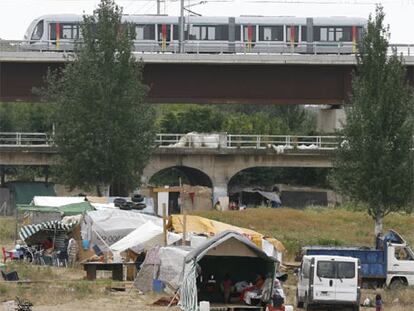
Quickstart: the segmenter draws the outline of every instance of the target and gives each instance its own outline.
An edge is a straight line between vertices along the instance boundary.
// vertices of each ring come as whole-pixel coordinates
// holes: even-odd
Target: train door
[[[158,41],[160,48],[161,46],[161,51],[166,51],[169,46],[170,46],[171,40],[171,25],[167,24],[159,24],[157,25],[158,33]]]
[[[286,26],[286,41],[287,45],[291,47],[291,49],[293,49],[298,45],[299,39],[299,26],[289,25],[290,26]]]
[[[245,51],[247,52],[251,52],[253,49],[255,45],[256,40],[256,25],[253,25],[249,24],[247,25],[243,25],[243,40],[245,43]]]

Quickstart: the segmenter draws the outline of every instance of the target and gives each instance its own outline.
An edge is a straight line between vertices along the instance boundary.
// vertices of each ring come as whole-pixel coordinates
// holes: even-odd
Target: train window
[[[287,26],[286,29],[286,42],[292,42],[290,41],[297,42],[298,42],[299,36],[299,26]]]
[[[173,25],[173,40],[179,40],[179,29],[178,25]]]
[[[225,34],[225,31],[223,34],[223,27],[221,26],[212,26],[190,25],[190,35],[189,39],[192,40],[228,40],[228,35]]]
[[[336,28],[335,33],[335,41],[343,41],[343,29],[341,28]]]
[[[155,40],[155,25],[137,25],[135,26],[136,40]]]
[[[307,41],[307,27],[305,26],[301,26],[301,39],[302,43],[303,41]]]
[[[283,41],[283,26],[259,26],[259,40],[262,41]]]
[[[229,40],[229,29],[228,25],[219,25],[215,26],[215,40],[223,40],[221,41]],[[240,29],[240,27],[238,28],[236,26],[236,31],[237,33],[237,29]],[[236,35],[237,37],[237,34]]]
[[[335,28],[328,28],[328,41],[335,41]]]
[[[256,26],[254,25],[243,25],[243,41],[246,42],[255,42],[256,40]]]
[[[241,41],[241,25],[237,24],[235,26],[235,41]]]
[[[41,21],[39,21],[34,29],[34,30],[31,37],[32,40],[40,40],[42,38],[43,34],[44,23],[42,19]]]

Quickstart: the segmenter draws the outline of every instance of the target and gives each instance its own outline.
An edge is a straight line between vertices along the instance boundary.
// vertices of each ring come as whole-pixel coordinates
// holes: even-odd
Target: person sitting
[[[53,249],[53,241],[49,236],[42,244],[43,249],[46,250]]]
[[[227,273],[224,278],[222,285],[223,285],[224,303],[229,303],[230,301],[230,297],[233,283],[231,279],[229,274]]]

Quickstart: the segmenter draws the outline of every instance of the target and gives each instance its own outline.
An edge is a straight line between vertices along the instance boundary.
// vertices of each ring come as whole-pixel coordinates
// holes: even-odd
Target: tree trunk
[[[97,185],[96,188],[96,192],[98,197],[102,197],[102,193],[99,185]]]
[[[379,213],[378,212],[375,216],[375,236],[377,237],[380,232],[382,235],[383,229],[383,216]]]

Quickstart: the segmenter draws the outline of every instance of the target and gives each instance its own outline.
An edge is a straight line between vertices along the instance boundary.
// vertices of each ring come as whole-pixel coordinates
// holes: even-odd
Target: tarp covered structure
[[[56,212],[61,213],[62,216],[70,216],[82,214],[86,213],[88,211],[93,211],[94,209],[92,205],[88,202],[82,201],[83,202],[69,204],[56,207],[52,206],[25,205],[19,205],[18,207],[19,211],[28,212],[38,212],[51,213]]]
[[[81,196],[77,197],[67,197],[47,196],[34,196],[32,202],[32,204],[38,206],[42,206],[57,207],[66,205],[71,204],[84,202],[85,201],[85,197]]]
[[[199,265],[203,275],[207,273],[207,278],[210,273],[215,275],[217,279],[223,278],[229,267],[238,265],[238,261],[242,262],[243,267],[237,267],[234,272],[240,274],[253,274],[258,273],[266,275],[267,274],[274,278],[274,273],[277,266],[277,262],[275,258],[269,256],[243,235],[237,232],[231,231],[225,231],[218,234],[186,255],[182,283],[180,291],[180,300],[179,304],[182,309],[186,311],[198,311],[198,292],[196,279],[197,277],[197,265]],[[223,266],[224,262],[228,266]]]
[[[121,252],[125,251],[129,249],[138,254],[143,251],[151,248],[157,245],[163,245],[164,241],[163,227],[158,225],[151,221],[147,222],[130,233],[120,240],[110,246],[110,249],[114,252]],[[181,235],[170,232],[167,232],[167,244],[170,245],[180,240],[181,239]]]
[[[65,224],[60,221],[50,221],[42,223],[33,225],[28,225],[21,228],[19,234],[20,239],[24,241],[29,244],[34,243],[40,242],[41,241],[34,241],[35,236],[43,231],[47,231],[55,233],[58,232],[69,232],[75,227],[77,223],[75,222],[69,224]]]
[[[152,222],[162,228],[162,219],[157,217],[137,212],[114,209],[105,209],[101,210],[87,212],[83,221],[81,230],[83,239],[89,240],[92,245],[97,244],[103,251],[108,251],[107,245],[112,245],[136,229],[148,222]]]
[[[253,230],[252,230],[235,226],[221,222],[212,220],[198,216],[188,215],[186,218],[186,228],[187,232],[193,232],[198,234],[215,235],[221,232],[228,230],[234,231],[247,236],[253,241],[260,241],[265,236]],[[170,229],[177,233],[182,233],[184,228],[184,215],[172,215],[170,218]],[[286,249],[281,242],[276,239],[272,238],[266,238],[277,250],[278,252],[282,252]]]
[[[36,182],[20,182],[10,182],[6,184],[6,185],[14,195],[14,204],[18,205],[19,204],[30,204],[34,197],[39,195],[52,196],[56,195],[54,188],[54,183]]]

